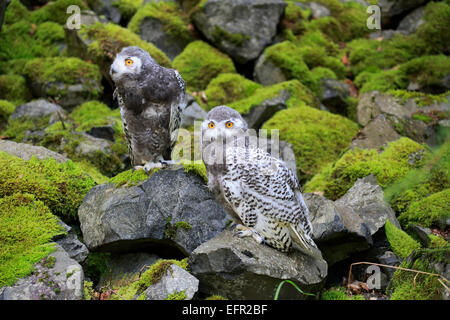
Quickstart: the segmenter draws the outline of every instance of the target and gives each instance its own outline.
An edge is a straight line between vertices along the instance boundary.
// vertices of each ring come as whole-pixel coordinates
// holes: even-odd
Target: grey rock
[[[142,21],[139,27],[139,34],[142,39],[148,42],[152,43],[161,50],[172,60],[181,53],[189,42],[186,38],[179,37],[172,35],[166,31],[166,29],[162,21],[156,18],[152,17],[145,17]]]
[[[415,8],[416,8],[428,2],[430,0],[379,0],[378,5],[381,10],[381,24],[383,28],[395,22],[398,17],[403,15]]]
[[[384,146],[388,143],[396,140],[401,137],[394,129],[391,122],[387,119],[385,115],[381,114],[380,115],[368,123],[357,135],[350,145],[352,149],[356,148],[365,149],[377,149]]]
[[[401,30],[396,30],[388,29],[386,30],[381,30],[375,31],[369,34],[369,38],[372,39],[376,39],[381,38],[385,40],[389,40],[390,39],[396,35],[403,34],[405,34],[405,32]]]
[[[70,258],[81,264],[85,261],[89,253],[87,248],[78,238],[76,233],[74,229],[60,220],[58,223],[64,228],[67,234],[58,236],[56,238],[52,239],[57,243],[66,251]]]
[[[322,79],[320,82],[320,86],[322,94],[320,98],[321,103],[327,107],[331,112],[345,114],[348,105],[347,100],[350,94],[349,85],[342,81],[331,79]]]
[[[253,76],[256,82],[260,83],[265,86],[266,86],[286,81],[287,79],[286,77],[280,68],[274,64],[269,60],[265,59],[265,54],[263,53],[258,59],[255,65],[254,72]]]
[[[15,110],[11,117],[12,119],[25,118],[39,118],[47,116],[54,116],[59,117],[58,114],[65,119],[66,113],[62,107],[56,104],[50,102],[44,99],[40,99],[33,101],[18,106]]]
[[[125,252],[132,248],[137,251],[141,248],[154,248],[156,254],[158,249],[167,255],[170,250],[183,253],[187,255],[198,246],[214,236],[224,228],[227,221],[231,219],[209,191],[203,181],[196,175],[187,173],[182,170],[163,170],[155,173],[147,180],[135,186],[118,188],[114,185],[105,184],[94,187],[86,196],[78,211],[84,241],[89,249],[101,249]],[[175,228],[175,223],[183,221],[190,225],[191,229]]]
[[[357,120],[361,125],[366,126],[371,120],[377,118],[381,113],[390,121],[392,126],[399,134],[410,138],[421,143],[425,142],[430,145],[435,145],[439,139],[438,128],[435,122],[426,123],[413,118],[416,113],[421,113],[425,114],[439,112],[446,112],[450,111],[450,104],[448,98],[442,102],[435,102],[428,106],[418,106],[414,99],[408,99],[404,102],[397,98],[387,93],[379,93],[377,90],[369,93],[363,93],[360,98],[357,108]]]
[[[135,252],[131,253],[110,253],[106,260],[106,267],[108,271],[101,275],[97,288],[100,289],[107,286],[114,287],[119,286],[125,280],[133,278],[140,273],[144,271],[160,259],[157,255],[146,252]]]
[[[94,92],[102,92],[101,82],[93,79],[79,79],[79,83],[71,84],[67,84],[59,81],[42,83],[36,78],[31,80],[30,87],[34,96],[39,97],[49,97],[53,99],[62,107],[66,110],[71,110],[75,107],[83,103],[97,98],[98,97],[92,93]]]
[[[232,0],[228,1],[214,0],[208,0],[193,16],[193,21],[197,28],[202,32],[204,36],[218,48],[232,57],[238,62],[243,64],[257,58],[261,53],[265,47],[271,43],[276,34],[278,24],[286,6],[285,2],[281,0]],[[233,35],[242,35],[241,39],[237,41],[230,40],[223,36],[217,36],[218,30]]]
[[[363,251],[372,247],[374,243],[374,236],[385,224],[388,219],[396,226],[400,227],[394,212],[384,200],[384,195],[383,191],[376,182],[375,177],[372,175],[362,179],[358,179],[352,188],[343,196],[334,202],[316,194],[304,194],[306,203],[309,209],[311,222],[313,226],[313,238],[321,250],[328,264],[331,265],[348,257],[352,254]]]
[[[311,11],[311,14],[312,18],[316,19],[324,17],[330,16],[331,13],[329,9],[323,5],[313,2],[308,2],[310,3],[306,3],[308,7]]]
[[[104,125],[106,126],[93,127],[88,131],[86,132],[90,135],[96,138],[98,138],[108,140],[113,142],[115,141],[114,134],[115,133],[114,129],[112,125]]]
[[[385,265],[392,266],[399,266],[400,264],[399,258],[392,252],[390,251],[386,251],[381,255],[377,257],[378,262]],[[383,272],[387,275],[389,279],[391,279],[395,273],[395,269],[392,268],[382,267]]]
[[[112,0],[97,0],[95,1],[91,1],[90,6],[91,4],[91,8],[97,15],[102,16],[103,16],[108,20],[116,24],[120,22],[122,16],[118,7],[117,7],[112,4],[116,1]]]
[[[191,95],[187,94],[187,106],[184,110],[182,115],[181,126],[181,127],[186,128],[192,126],[193,126],[195,121],[202,121],[206,118],[207,112],[204,110],[202,108]]]
[[[104,139],[94,137],[88,134],[82,133],[78,134],[83,137],[79,144],[76,148],[76,152],[83,156],[95,156],[96,152],[100,151],[107,154],[111,154],[111,143]]]
[[[53,158],[59,163],[65,162],[69,159],[60,154],[40,146],[34,146],[29,144],[23,143],[17,143],[12,141],[4,140],[0,140],[0,150],[7,153],[18,157],[26,161],[28,161],[32,156],[36,156],[36,158],[41,159]]]
[[[199,286],[199,280],[193,276],[188,272],[176,265],[172,264],[162,278],[155,284],[151,285],[147,288],[145,292],[146,300],[165,300],[171,294],[178,293],[184,291],[186,296],[185,300],[191,300],[195,294],[198,290]]]
[[[82,267],[75,260],[71,259],[61,246],[56,245],[56,251],[50,254],[46,259],[35,265],[33,274],[25,278],[19,280],[12,286],[4,288],[0,296],[0,300],[81,300],[83,296],[83,287],[84,275]],[[53,266],[47,263],[50,257],[55,261]]]
[[[430,245],[431,241],[430,237],[428,236],[432,234],[432,233],[431,229],[422,227],[417,225],[416,225],[411,228],[413,232],[417,235],[420,240],[420,241],[424,247],[428,247]]]
[[[410,13],[402,19],[397,28],[397,30],[401,31],[405,34],[408,35],[413,33],[418,30],[418,29],[424,22],[423,18],[425,10],[424,6],[417,8]]]
[[[286,109],[286,102],[289,98],[290,95],[288,91],[282,90],[278,97],[271,99],[267,99],[263,101],[258,105],[252,107],[249,113],[241,115],[246,121],[249,128],[255,129],[259,129],[263,125],[265,121],[269,120],[276,112]]]
[[[247,300],[245,299],[272,300],[276,290],[281,281],[288,279],[294,282],[305,292],[314,294],[322,288],[327,274],[327,264],[323,259],[310,257],[298,251],[294,250],[287,254],[278,251],[268,246],[256,243],[251,237],[241,238],[233,235],[233,231],[226,229],[216,237],[204,243],[193,251],[189,259],[190,270],[200,281],[200,292],[208,295],[218,294],[230,299]],[[292,287],[287,285],[282,288],[279,299],[307,299]]]

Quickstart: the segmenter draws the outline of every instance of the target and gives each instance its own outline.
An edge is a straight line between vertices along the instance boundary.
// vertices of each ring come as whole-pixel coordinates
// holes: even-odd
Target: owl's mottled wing
[[[120,108],[123,130],[128,150],[128,152],[131,158],[131,163],[134,163],[133,154],[132,150],[131,149],[131,138],[125,118],[125,117],[122,112],[125,112],[125,104],[123,100],[123,98],[119,93],[117,89],[115,89],[113,94],[113,98],[117,100],[119,108]]]
[[[230,193],[234,196],[230,198],[236,211],[244,217],[243,222],[246,223],[244,220],[256,221],[259,214],[275,219],[275,220],[284,223],[289,223],[302,228],[307,235],[312,236],[312,227],[308,217],[309,213],[300,191],[300,186],[295,176],[284,162],[257,148],[235,148],[231,154],[227,155],[227,166],[229,170],[229,174],[238,179],[240,186],[240,194],[236,191]],[[224,176],[224,185],[227,187],[231,185]],[[235,185],[234,189],[239,189]],[[230,186],[229,190],[233,190]]]
[[[180,126],[182,114],[186,106],[186,91],[185,82],[181,76],[178,71],[174,70],[175,75],[177,84],[179,88],[179,94],[177,98],[172,101],[171,106],[171,110],[169,127],[169,131],[171,135],[171,145],[172,149],[175,144],[176,144],[178,135],[177,130]]]

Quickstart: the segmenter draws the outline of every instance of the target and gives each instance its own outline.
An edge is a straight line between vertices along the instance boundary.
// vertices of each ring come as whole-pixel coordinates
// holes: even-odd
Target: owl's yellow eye
[[[225,124],[227,128],[232,128],[234,124],[233,122],[229,121],[227,122],[225,123],[227,124]]]
[[[212,129],[213,128],[215,127],[215,124],[212,122],[211,121],[208,125],[208,127]]]
[[[133,64],[133,60],[129,59],[127,59],[126,58],[125,63],[127,66],[131,66]]]

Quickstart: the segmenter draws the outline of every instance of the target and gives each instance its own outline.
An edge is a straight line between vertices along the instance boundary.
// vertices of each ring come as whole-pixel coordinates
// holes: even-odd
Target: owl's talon
[[[143,166],[145,173],[149,175],[153,169],[158,168],[160,169],[163,168],[163,165],[160,163],[149,162]]]
[[[138,170],[145,170],[144,167],[145,166],[134,166],[132,169],[132,173],[133,173]]]

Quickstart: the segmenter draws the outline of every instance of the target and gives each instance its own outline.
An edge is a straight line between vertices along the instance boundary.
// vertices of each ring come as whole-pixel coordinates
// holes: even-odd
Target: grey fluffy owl
[[[251,143],[247,134],[247,124],[236,110],[224,106],[218,106],[211,110],[202,124],[202,157],[206,167],[208,176],[208,186],[215,194],[232,216],[237,224],[237,235],[242,237],[251,236],[259,243],[265,243],[282,252],[287,252],[293,245],[302,251],[313,256],[320,254],[312,238],[312,226],[309,220],[309,212],[302,195],[299,183],[296,177],[283,161],[274,157]]]
[[[110,75],[116,86],[114,97],[118,99],[124,131],[133,167],[137,169],[143,168],[148,171],[156,167],[163,167],[170,163],[171,151],[177,139],[176,131],[179,127],[181,115],[186,105],[185,92],[185,82],[177,71],[160,66],[145,50],[135,46],[124,47],[117,55],[110,69]]]

